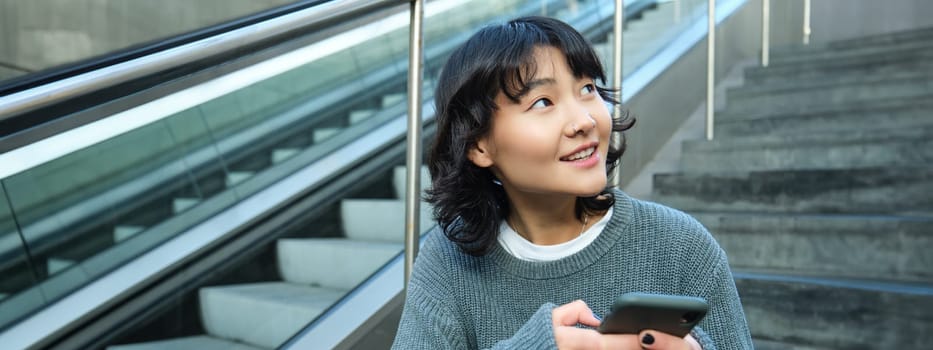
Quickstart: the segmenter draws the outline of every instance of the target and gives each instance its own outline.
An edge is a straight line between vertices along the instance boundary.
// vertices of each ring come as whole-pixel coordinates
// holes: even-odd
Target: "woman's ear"
[[[468,151],[468,158],[477,166],[483,168],[491,167],[493,163],[486,138],[482,138],[475,143]]]

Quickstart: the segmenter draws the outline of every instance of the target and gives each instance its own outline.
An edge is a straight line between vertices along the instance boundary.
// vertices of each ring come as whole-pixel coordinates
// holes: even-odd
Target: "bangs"
[[[517,103],[529,90],[528,82],[534,79],[537,73],[537,63],[535,59],[535,49],[545,47],[554,47],[564,54],[570,70],[575,78],[590,78],[597,81],[599,85],[605,84],[605,75],[602,64],[594,51],[584,38],[570,26],[555,20],[531,23],[526,22],[525,18],[520,18],[503,25],[501,29],[505,40],[510,45],[503,53],[499,74],[493,74],[499,77],[499,83],[498,90],[512,101]]]

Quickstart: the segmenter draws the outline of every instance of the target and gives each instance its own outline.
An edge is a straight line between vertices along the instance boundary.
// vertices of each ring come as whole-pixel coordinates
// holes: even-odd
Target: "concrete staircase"
[[[282,238],[276,242],[277,267],[283,280],[255,283],[203,287],[199,291],[200,318],[206,334],[144,343],[111,346],[107,349],[133,350],[150,349],[272,349],[279,346],[402,251],[404,224],[404,205],[403,198],[405,171],[404,167],[395,167],[392,172],[395,199],[345,199],[340,202],[340,215],[343,231],[335,238]],[[420,227],[426,231],[433,226],[430,206],[422,202]],[[422,191],[430,183],[427,168],[422,170]],[[308,236],[335,236],[330,232],[322,232]]]
[[[757,349],[927,348],[933,339],[933,214],[933,74],[933,30],[925,29],[813,46],[774,49],[769,67],[746,68],[744,87],[728,90],[726,109],[717,112],[714,141],[684,141],[680,173],[654,174],[653,200],[690,212],[711,230],[728,254]]]
[[[696,12],[699,8],[684,7],[679,10],[682,14],[676,12],[678,4],[673,1],[659,1],[653,8],[643,11],[640,17],[627,22],[623,34],[623,76],[627,76],[647,62],[675,38],[690,21],[691,14]],[[594,43],[594,48],[608,73],[613,69],[611,62],[613,34],[609,33],[605,41]]]

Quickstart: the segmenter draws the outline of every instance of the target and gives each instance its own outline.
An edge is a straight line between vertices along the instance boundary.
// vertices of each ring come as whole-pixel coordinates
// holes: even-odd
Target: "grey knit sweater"
[[[616,202],[611,220],[597,239],[580,252],[556,261],[534,262],[519,260],[497,245],[485,256],[475,257],[463,253],[437,229],[429,233],[417,258],[409,285],[401,321],[392,349],[494,349],[556,349],[550,315],[554,307],[579,299],[584,300],[599,317],[605,316],[615,298],[626,292],[635,291],[704,297],[709,302],[710,312],[692,333],[704,349],[749,349],[753,347],[742,308],[725,254],[703,226],[686,214],[657,204],[638,200],[616,191]]]

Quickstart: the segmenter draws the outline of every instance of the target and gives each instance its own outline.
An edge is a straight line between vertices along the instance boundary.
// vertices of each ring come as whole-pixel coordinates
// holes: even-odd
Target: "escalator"
[[[408,19],[407,6],[391,6],[298,38],[288,38],[274,49],[242,55],[253,64],[230,62],[150,89],[172,90],[125,108],[111,105],[120,101],[102,101],[98,108],[63,115],[62,119],[104,114],[108,115],[3,153],[4,164],[28,164],[4,169],[2,180],[4,200],[0,209],[0,342],[16,348],[203,349],[268,349],[299,344],[314,333],[333,333],[320,325],[341,318],[367,288],[379,291],[375,281],[396,267],[402,251],[405,135]],[[425,14],[424,135],[426,142],[433,132],[433,82],[448,53],[480,26],[522,15],[552,15],[573,24],[606,56],[613,12],[612,1],[480,1],[428,1]],[[668,17],[669,2],[634,1],[626,7],[632,20]],[[380,312],[399,306],[399,290],[382,290]],[[425,232],[432,227],[430,206],[422,204],[420,228]],[[369,310],[362,315],[366,322],[379,322]],[[426,170],[422,170],[422,187],[429,183]],[[635,62],[623,68],[623,73],[638,68]],[[362,332],[360,326],[335,333]],[[645,50],[659,50],[657,43]]]

